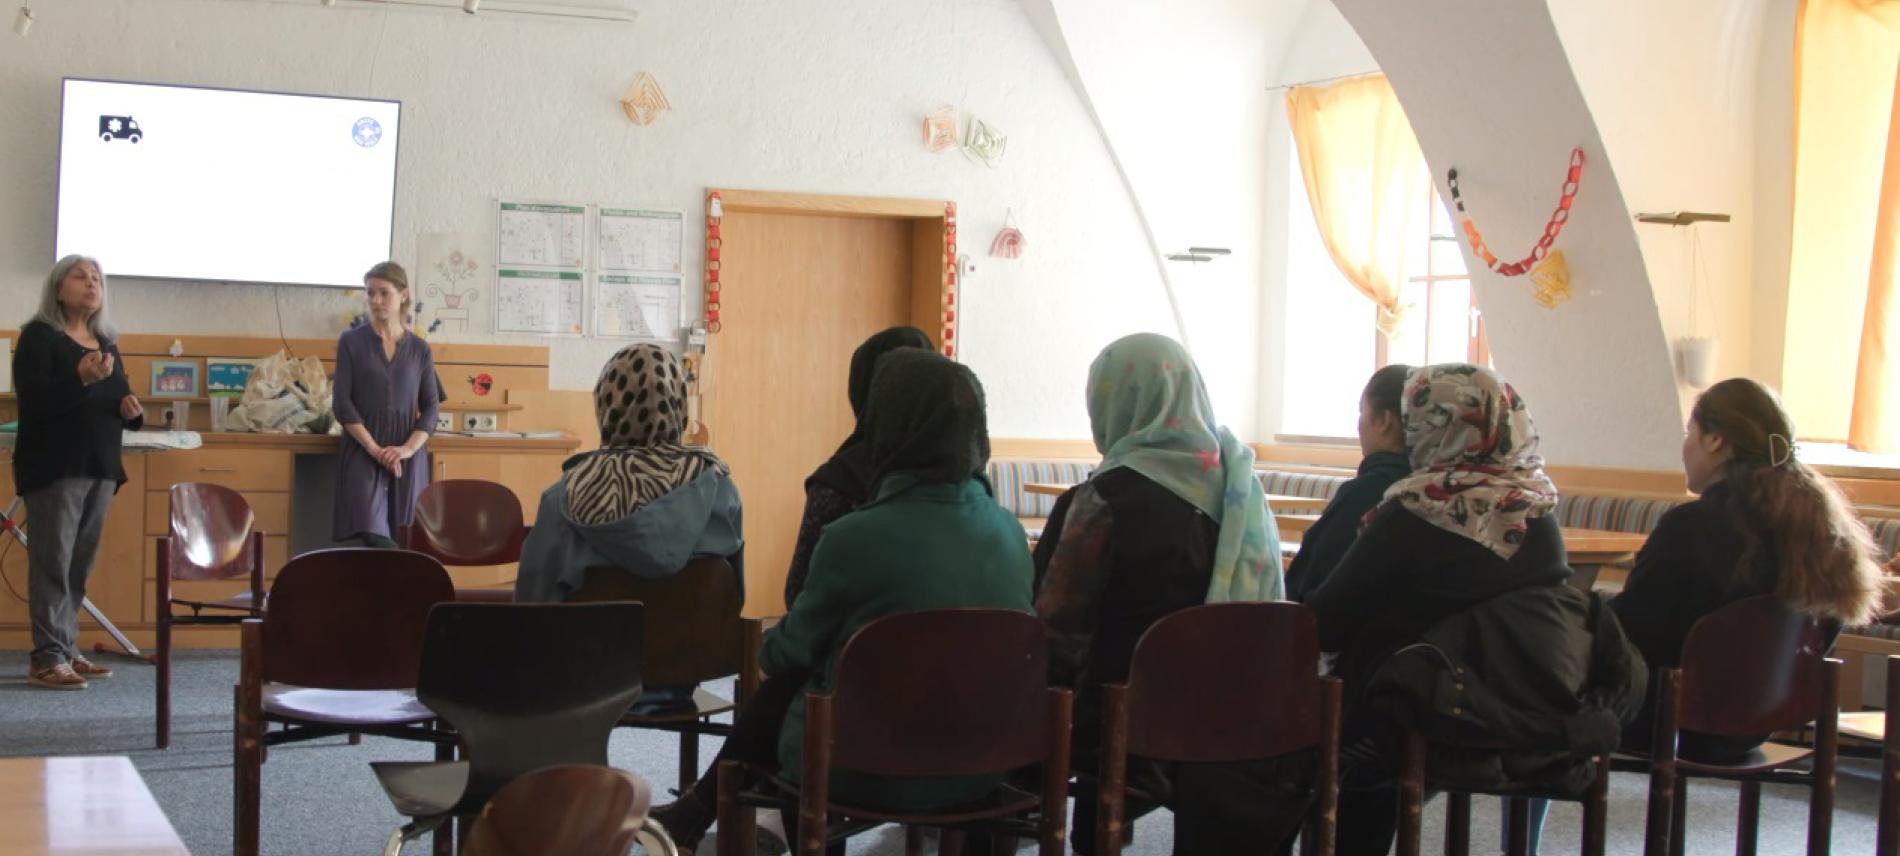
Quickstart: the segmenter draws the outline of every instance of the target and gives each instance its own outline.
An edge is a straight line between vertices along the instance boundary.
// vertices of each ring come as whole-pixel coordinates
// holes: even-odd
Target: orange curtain
[[[1900,451],[1892,426],[1900,415],[1883,416],[1882,394],[1890,402],[1894,352],[1888,349],[1887,318],[1900,251],[1900,175],[1895,152],[1896,69],[1900,66],[1900,0],[1802,0],[1797,19],[1795,70],[1795,188],[1782,383],[1783,400],[1804,438],[1842,440],[1864,450]]]
[[[1414,236],[1432,184],[1424,173],[1424,161],[1411,127],[1385,75],[1368,75],[1326,85],[1291,87],[1286,94],[1287,110],[1307,192],[1319,231],[1333,261],[1356,289],[1380,307],[1379,328],[1389,337],[1397,328],[1402,310],[1400,299],[1408,239]]]
[[[1896,80],[1894,104],[1890,116],[1866,307],[1861,338],[1849,434],[1850,447],[1883,454],[1900,452],[1900,79]]]

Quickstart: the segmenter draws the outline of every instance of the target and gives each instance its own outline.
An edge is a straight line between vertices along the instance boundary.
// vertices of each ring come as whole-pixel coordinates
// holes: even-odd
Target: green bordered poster
[[[580,269],[586,264],[586,207],[582,205],[510,202],[501,201],[498,210],[496,263],[503,267],[546,267]]]
[[[679,211],[603,207],[599,209],[597,245],[599,252],[599,270],[606,272],[656,273],[677,275],[682,272],[684,212]]]
[[[581,335],[584,331],[584,281],[581,271],[536,270],[503,267],[497,270],[496,307],[496,331],[501,332],[532,333],[555,335]]]
[[[624,274],[600,274],[595,279],[593,317],[596,336],[607,338],[624,338],[674,341],[682,327],[681,308],[682,281],[679,277]]]

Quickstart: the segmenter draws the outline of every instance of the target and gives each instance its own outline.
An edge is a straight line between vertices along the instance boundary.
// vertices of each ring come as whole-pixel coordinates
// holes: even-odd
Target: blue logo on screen
[[[363,117],[356,121],[352,130],[352,137],[355,143],[366,148],[373,147],[379,143],[382,137],[382,128],[378,121],[370,117]]]

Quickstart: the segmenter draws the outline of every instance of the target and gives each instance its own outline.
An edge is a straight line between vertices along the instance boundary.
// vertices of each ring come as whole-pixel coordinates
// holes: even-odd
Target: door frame
[[[705,321],[709,352],[720,331],[719,319],[720,291],[734,284],[720,281],[721,255],[726,249],[719,231],[721,218],[729,212],[798,216],[859,217],[910,221],[912,231],[911,324],[928,333],[943,354],[956,359],[956,288],[957,284],[956,209],[955,201],[889,197],[873,197],[713,188],[706,193]]]

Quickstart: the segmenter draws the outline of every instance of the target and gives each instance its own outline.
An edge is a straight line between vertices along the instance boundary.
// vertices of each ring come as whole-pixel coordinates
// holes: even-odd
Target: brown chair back
[[[650,788],[632,773],[604,766],[564,765],[544,768],[519,777],[492,798],[477,819],[461,852],[465,856],[539,856],[558,853],[568,856],[622,856],[631,849],[636,833],[650,806]]]
[[[1823,699],[1825,640],[1817,621],[1797,612],[1773,595],[1741,599],[1701,618],[1692,628],[1683,649],[1679,721],[1681,730],[1720,735],[1747,736],[1800,728],[1818,717]]]
[[[1042,760],[1049,752],[1050,691],[1047,680],[1047,646],[1041,621],[1033,614],[1001,609],[938,609],[895,614],[875,619],[858,630],[844,646],[832,683],[832,765],[880,776],[974,775],[1012,770]]]
[[[270,606],[262,622],[263,653],[261,680],[305,687],[347,690],[396,689],[415,687],[429,612],[434,605],[456,599],[451,579],[438,560],[417,552],[362,548],[339,548],[309,552],[291,559],[280,572],[270,591]]]
[[[1323,692],[1319,668],[1316,620],[1311,610],[1301,604],[1278,602],[1198,605],[1163,617],[1146,631],[1135,649],[1128,678],[1128,752],[1157,760],[1187,762],[1226,762],[1272,757],[1316,744],[1321,739]]]
[[[218,580],[249,574],[259,557],[255,555],[252,534],[255,527],[255,516],[247,501],[236,491],[219,485],[204,483],[180,483],[170,487],[169,564],[171,578],[177,580]]]
[[[505,564],[519,561],[521,548],[527,533],[520,501],[509,487],[482,480],[452,479],[430,483],[417,500],[413,520],[404,534],[405,548],[432,556],[447,566],[475,566]]]
[[[646,685],[660,687],[694,684],[740,673],[743,654],[743,601],[738,574],[725,558],[699,557],[671,577],[641,578],[616,568],[588,568],[582,587],[567,598],[567,602],[637,601],[646,605],[645,632],[642,649],[646,665],[642,676]]]

